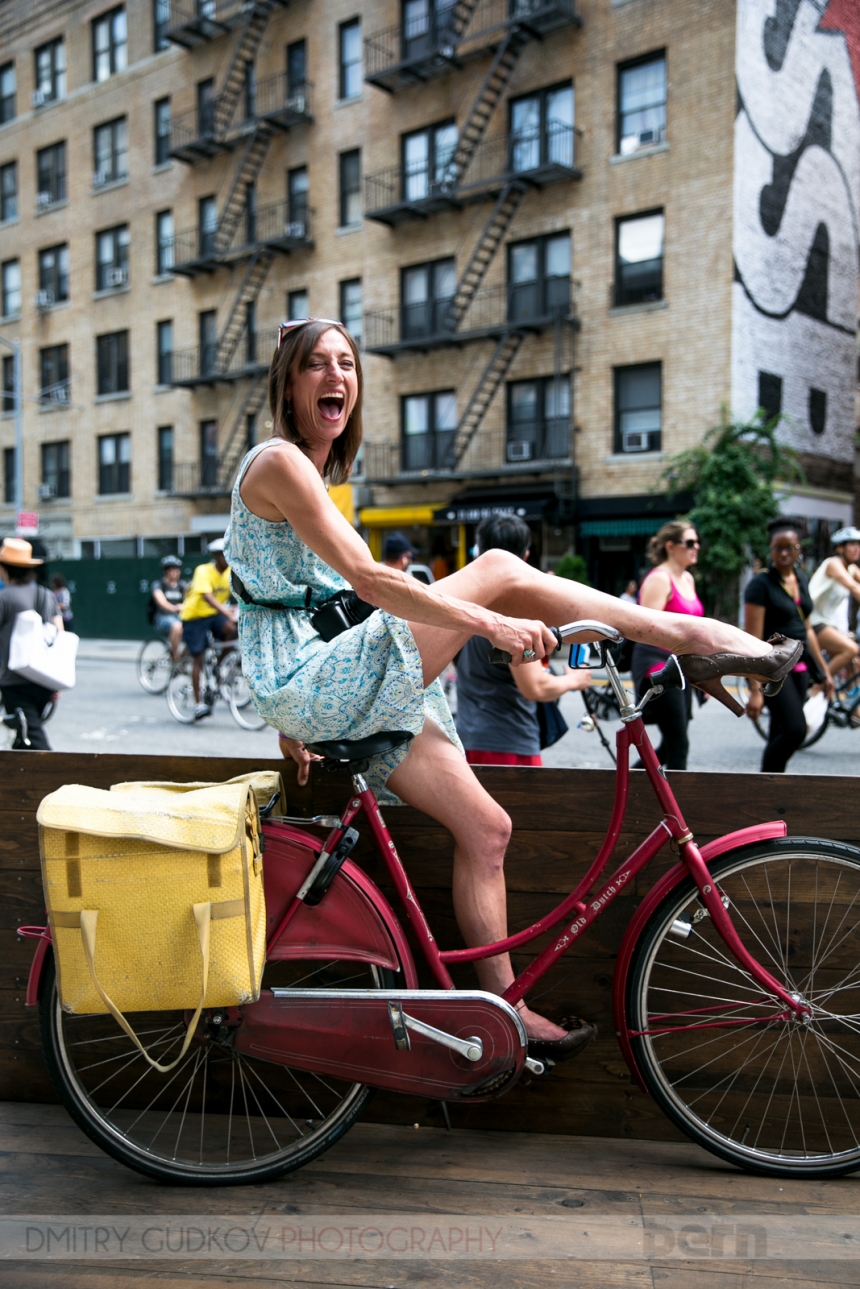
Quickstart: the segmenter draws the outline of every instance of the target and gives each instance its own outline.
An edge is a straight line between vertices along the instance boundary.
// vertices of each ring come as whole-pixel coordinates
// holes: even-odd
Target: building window
[[[448,170],[458,143],[457,123],[448,122],[407,134],[402,137],[402,193],[404,201],[417,201],[427,197],[448,179]]]
[[[457,282],[455,261],[453,256],[433,262],[403,269],[401,277],[401,339],[407,340],[436,334],[452,330],[454,325],[450,310],[451,302],[455,294]]]
[[[339,160],[340,180],[340,227],[360,224],[362,217],[360,182],[360,149],[355,149],[340,154]]]
[[[256,98],[257,94],[256,69],[253,62],[246,62],[245,66],[244,89],[244,105],[246,122],[254,120],[256,114]]]
[[[780,416],[782,411],[783,381],[780,376],[764,371],[758,371],[758,406],[764,413],[767,420],[773,420]]]
[[[0,223],[18,218],[18,189],[17,162],[13,161],[0,167]]]
[[[661,403],[661,363],[649,363],[615,369],[615,442],[614,449],[616,453],[630,453],[660,450],[662,418]]]
[[[93,39],[93,79],[98,82],[106,81],[111,75],[127,69],[127,20],[124,6],[120,6],[94,20],[92,25]]]
[[[362,91],[362,58],[361,21],[357,18],[340,25],[339,32],[340,65],[339,86],[339,98],[343,100],[359,97]]]
[[[173,487],[174,445],[174,432],[172,426],[160,426],[157,431],[157,486],[160,491],[167,492],[171,491]]]
[[[128,142],[126,117],[121,117],[94,128],[94,163],[93,186],[97,188],[109,183],[128,178]]]
[[[51,206],[66,200],[67,191],[66,184],[66,147],[65,140],[37,151],[37,209]]]
[[[245,340],[245,360],[247,365],[254,365],[257,360],[257,330],[256,305],[255,301],[249,301],[245,306],[245,326],[244,330]]]
[[[305,238],[308,234],[309,182],[307,167],[302,166],[289,171],[287,179],[288,201],[289,236],[296,238]]]
[[[63,38],[58,38],[41,46],[35,50],[35,89],[33,95],[33,106],[38,107],[66,96],[66,53]]]
[[[69,358],[68,345],[63,344],[40,349],[40,401],[43,406],[67,406],[70,400]]]
[[[71,496],[70,479],[70,441],[64,441],[41,444],[41,482],[45,490],[52,489],[47,495],[59,498],[67,498]]]
[[[529,171],[548,165],[573,166],[574,152],[574,89],[569,84],[548,89],[514,100],[510,107],[511,169],[515,172]]]
[[[424,57],[443,46],[452,46],[457,38],[457,25],[456,0],[403,0],[403,57],[405,61]],[[533,0],[517,0],[505,6],[513,16],[518,9],[528,11],[534,7]]]
[[[170,25],[170,0],[153,0],[154,38],[154,51],[159,52],[170,47],[170,43],[167,36]]]
[[[101,395],[128,392],[130,388],[129,379],[128,330],[97,336],[97,393]]]
[[[154,105],[154,135],[155,139],[154,162],[156,166],[166,164],[170,159],[172,120],[171,99],[167,97],[156,101]]]
[[[2,362],[2,411],[5,416],[15,412],[14,355],[4,355]]]
[[[8,505],[16,503],[15,452],[14,446],[3,450],[4,478],[4,503]]]
[[[307,52],[306,41],[302,39],[289,45],[286,52],[287,76],[287,98],[292,104],[303,100],[307,85]]]
[[[340,319],[357,344],[361,345],[362,333],[362,286],[361,279],[352,279],[340,283]]]
[[[443,467],[449,463],[448,453],[452,445],[457,426],[456,393],[453,389],[433,393],[407,396],[402,399],[402,469],[408,471]]]
[[[217,314],[215,310],[209,310],[199,313],[200,371],[202,375],[212,374],[217,368]]]
[[[218,480],[218,424],[216,420],[205,420],[200,423],[200,482],[202,487],[212,487],[216,485]]]
[[[567,315],[570,308],[571,248],[569,233],[563,233],[533,239],[510,246],[508,254],[508,318],[512,323]]]
[[[4,318],[17,317],[21,312],[22,300],[21,267],[19,259],[5,261],[0,268],[0,307]]]
[[[69,299],[69,276],[70,268],[68,244],[62,244],[39,251],[39,287],[40,297],[37,303],[42,307],[48,307]]]
[[[287,320],[300,320],[310,316],[309,297],[307,289],[301,289],[288,293],[287,299]]]
[[[173,375],[173,320],[165,320],[157,323],[157,385],[164,386],[171,384]]]
[[[156,244],[157,248],[156,263],[156,272],[159,277],[168,274],[172,271],[174,260],[174,228],[173,213],[170,209],[156,213]]]
[[[507,387],[507,429],[506,458],[508,462],[565,458],[569,456],[570,408],[570,383],[568,377],[548,377],[509,383]]]
[[[98,437],[98,487],[99,495],[126,494],[131,491],[131,440],[129,432]]]
[[[622,155],[627,155],[642,147],[649,147],[664,141],[666,133],[666,55],[661,52],[618,67],[618,119],[617,150]]]
[[[214,134],[215,107],[215,83],[213,78],[207,78],[197,83],[198,134],[201,138],[210,136]]]
[[[245,245],[253,245],[257,239],[257,191],[255,183],[247,183],[245,187]]]
[[[218,223],[218,216],[216,199],[214,195],[208,195],[198,200],[199,253],[201,258],[207,258],[213,256],[216,251],[216,239]]]
[[[663,296],[664,218],[662,211],[645,215],[616,219],[615,305],[620,306],[661,300]]]
[[[0,66],[0,125],[10,121],[16,116],[16,75],[14,62],[10,61]]]
[[[100,291],[112,289],[126,285],[128,281],[128,261],[130,238],[128,225],[121,225],[96,234],[96,290]]]

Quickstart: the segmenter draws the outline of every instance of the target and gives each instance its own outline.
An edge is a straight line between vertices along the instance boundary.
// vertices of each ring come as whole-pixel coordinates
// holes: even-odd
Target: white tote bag
[[[79,638],[76,634],[58,630],[54,624],[43,622],[41,614],[34,609],[20,612],[16,617],[10,640],[8,668],[26,679],[53,691],[73,688],[76,682],[75,667]]]

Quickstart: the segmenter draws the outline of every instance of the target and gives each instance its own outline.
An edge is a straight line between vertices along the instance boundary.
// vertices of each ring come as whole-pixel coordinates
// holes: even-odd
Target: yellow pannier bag
[[[259,809],[252,775],[232,782],[184,790],[187,785],[125,784],[110,792],[79,785],[66,785],[42,800],[37,815],[45,895],[54,946],[61,1006],[74,1014],[110,1013],[155,1067],[167,1071],[184,1056],[204,1007],[234,1006],[258,999],[265,957],[265,914]],[[143,1050],[123,1012],[193,1010],[180,1054],[161,1066]]]

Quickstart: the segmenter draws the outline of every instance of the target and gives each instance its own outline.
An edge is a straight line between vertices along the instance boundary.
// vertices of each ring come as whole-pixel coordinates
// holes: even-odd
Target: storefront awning
[[[583,521],[579,527],[581,537],[626,536],[650,535],[657,532],[666,520],[664,516],[659,518],[624,518],[590,521]]]
[[[398,528],[402,526],[430,525],[434,524],[434,510],[432,506],[376,507],[364,507],[359,512],[359,522],[364,528]]]

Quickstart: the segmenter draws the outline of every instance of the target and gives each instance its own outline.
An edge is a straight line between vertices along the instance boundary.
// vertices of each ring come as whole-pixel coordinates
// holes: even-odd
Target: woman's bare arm
[[[826,573],[834,580],[847,589],[854,599],[860,602],[860,583],[846,568],[842,560],[837,557],[833,557],[828,562]]]
[[[640,603],[642,607],[657,610],[664,610],[672,594],[672,585],[670,575],[663,569],[655,569],[643,582],[640,592]]]

